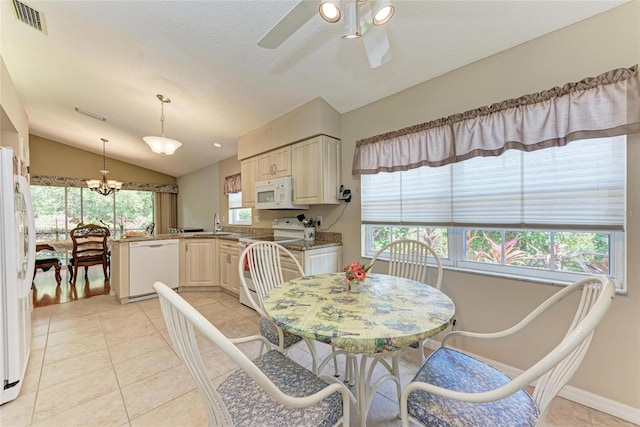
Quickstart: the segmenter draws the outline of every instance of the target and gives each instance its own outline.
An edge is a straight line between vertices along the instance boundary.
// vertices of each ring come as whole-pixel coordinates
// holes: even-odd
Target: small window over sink
[[[252,215],[252,208],[242,208],[242,192],[228,194],[229,210],[229,224],[238,225],[251,225]]]

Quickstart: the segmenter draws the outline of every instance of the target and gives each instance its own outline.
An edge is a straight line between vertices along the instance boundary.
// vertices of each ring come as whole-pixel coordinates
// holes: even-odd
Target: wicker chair
[[[596,327],[610,306],[615,294],[614,284],[606,277],[589,277],[576,282],[556,293],[514,326],[503,331],[494,333],[451,332],[444,337],[440,348],[430,355],[411,383],[404,389],[401,399],[402,426],[409,426],[409,421],[423,425],[454,426],[536,426],[544,419],[549,403],[577,370],[587,351]],[[577,311],[563,339],[549,352],[536,363],[512,379],[490,365],[462,352],[445,346],[451,338],[495,339],[508,337],[522,330],[547,310],[573,293],[581,293],[576,299]],[[523,388],[537,379],[532,397]]]
[[[77,278],[78,268],[84,265],[85,269],[85,278],[89,266],[102,265],[105,281],[109,277],[107,271],[109,267],[108,246],[107,240],[110,235],[109,228],[93,224],[86,225],[77,227],[70,231],[70,236],[73,242],[72,257],[70,261],[71,276],[72,284],[75,286]]]
[[[174,291],[161,282],[156,282],[153,287],[159,295],[162,312],[175,350],[195,380],[206,408],[208,426],[258,425],[319,426],[349,425],[350,404],[349,391],[342,383],[329,384],[276,350],[271,350],[252,361],[234,344],[259,340],[269,345],[264,337],[254,336],[236,339],[228,339],[218,329]],[[216,389],[206,372],[197,344],[196,331],[209,339],[241,368],[225,378]]]

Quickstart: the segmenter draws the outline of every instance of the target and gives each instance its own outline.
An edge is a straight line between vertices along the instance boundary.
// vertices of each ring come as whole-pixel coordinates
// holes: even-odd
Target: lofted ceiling
[[[342,40],[343,24],[329,24],[316,15],[275,50],[260,48],[256,42],[298,2],[294,1],[211,0],[207,1],[22,1],[44,15],[46,35],[15,19],[12,0],[0,1],[0,51],[26,109],[32,134],[101,154],[101,138],[108,138],[107,156],[177,177],[235,155],[238,137],[319,96],[342,114],[473,62],[620,5],[625,1],[418,1],[396,0],[396,13],[386,27],[393,59],[378,68],[370,69],[361,40]],[[173,101],[165,106],[165,135],[184,144],[173,156],[163,157],[152,153],[141,137],[160,134],[160,103],[155,94],[163,94]],[[74,111],[76,107],[106,118],[103,122]],[[214,141],[224,147],[213,148]]]

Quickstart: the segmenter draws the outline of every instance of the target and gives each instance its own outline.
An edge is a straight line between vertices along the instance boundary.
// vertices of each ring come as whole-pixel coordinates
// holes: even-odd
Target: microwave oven
[[[308,209],[309,205],[293,205],[293,185],[291,176],[286,176],[263,181],[259,181],[255,183],[255,209]]]

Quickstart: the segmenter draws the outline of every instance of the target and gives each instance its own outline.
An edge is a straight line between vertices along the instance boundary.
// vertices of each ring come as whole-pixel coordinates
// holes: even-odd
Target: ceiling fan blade
[[[389,40],[386,31],[383,26],[371,26],[363,36],[362,39],[369,63],[371,68],[376,68],[386,63],[392,58]]]
[[[391,59],[390,45],[386,30],[383,26],[379,26],[373,25],[373,15],[369,2],[365,3],[359,3],[359,23],[362,39],[367,56],[369,64],[371,68],[376,68],[387,62]]]
[[[318,12],[320,0],[301,0],[256,43],[263,48],[275,49],[288,38],[293,34]]]

